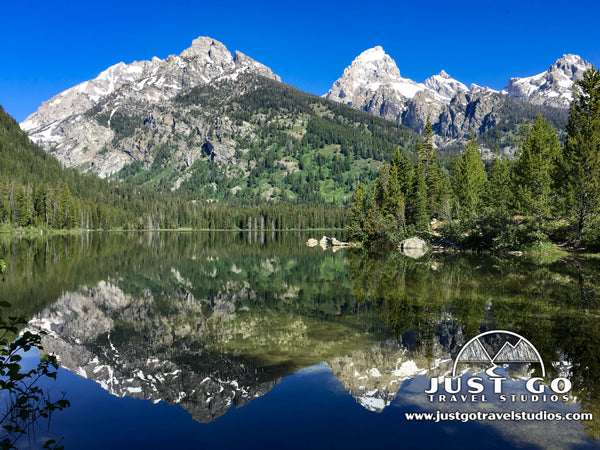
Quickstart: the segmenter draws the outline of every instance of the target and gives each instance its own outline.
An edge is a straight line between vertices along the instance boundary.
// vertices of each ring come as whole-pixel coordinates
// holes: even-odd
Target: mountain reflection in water
[[[460,348],[472,337],[487,329],[508,329],[527,337],[541,354],[551,378],[564,374],[571,380],[577,404],[551,404],[545,409],[591,412],[600,418],[598,382],[600,377],[598,261],[573,259],[563,261],[467,256],[433,256],[415,261],[396,253],[369,256],[359,252],[334,252],[305,247],[307,233],[106,233],[1,242],[9,266],[1,292],[2,298],[12,297],[20,310],[31,318],[29,327],[46,331],[44,350],[57,354],[62,367],[96,382],[111,394],[181,405],[197,422],[208,423],[270,392],[277,384],[299,370],[323,364],[364,409],[381,413],[391,405],[410,405],[424,411],[448,408],[453,405],[430,405],[423,392],[429,378],[447,375]],[[600,430],[597,421],[556,424],[521,424],[512,431],[508,423],[490,424],[509,442],[540,445],[551,436],[567,436],[571,444],[586,444],[585,436],[596,439]],[[510,374],[513,380],[528,377],[533,369],[526,366]],[[490,404],[464,407],[500,409],[504,405]],[[405,421],[397,426],[415,426]]]

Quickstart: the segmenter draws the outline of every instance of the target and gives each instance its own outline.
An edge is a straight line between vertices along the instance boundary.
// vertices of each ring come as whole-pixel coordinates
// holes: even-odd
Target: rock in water
[[[331,242],[334,247],[342,247],[349,246],[349,243],[341,241],[335,238],[332,238]]]
[[[325,236],[323,236],[320,241],[315,240],[317,239],[311,238],[306,243],[307,246],[312,247],[320,245],[322,249],[326,249],[332,246],[334,252],[342,248],[348,247],[350,244],[346,242],[340,241],[338,239]]]
[[[401,252],[406,256],[416,259],[420,258],[426,254],[428,250],[428,246],[426,242],[420,238],[416,237],[414,237],[404,240],[399,243],[397,248]]]
[[[306,243],[307,246],[310,247],[315,247],[315,246],[319,245],[319,243],[316,239],[312,238],[310,238]]]

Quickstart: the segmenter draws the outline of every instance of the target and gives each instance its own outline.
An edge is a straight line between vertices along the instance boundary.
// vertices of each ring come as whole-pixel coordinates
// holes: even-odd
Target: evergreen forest
[[[436,244],[481,250],[503,251],[555,243],[577,246],[598,244],[600,197],[600,74],[592,67],[576,85],[565,133],[551,125],[557,121],[538,114],[533,122],[523,122],[517,141],[517,150],[514,160],[502,155],[495,141],[495,157],[484,164],[479,149],[480,142],[473,133],[465,148],[450,160],[435,149],[432,126],[428,122],[421,137],[404,127],[264,79],[245,80],[254,87],[240,94],[238,88],[228,84],[196,88],[174,100],[191,114],[224,114],[237,125],[255,130],[252,141],[233,134],[227,138],[238,141],[238,169],[246,164],[247,170],[225,169],[212,160],[210,145],[205,144],[206,157],[197,160],[177,190],[173,185],[179,175],[172,159],[174,148],[162,143],[155,153],[150,168],[134,162],[108,181],[64,166],[34,144],[7,113],[0,109],[0,226],[2,230],[135,229],[305,229],[346,227],[349,239],[369,246],[392,245],[416,234]],[[121,137],[139,132],[139,128],[126,126],[132,118],[122,118]],[[119,118],[114,116],[112,125],[118,128]],[[486,146],[494,140],[486,134]]]
[[[16,122],[0,107],[0,228],[5,231],[23,230],[118,229],[125,230],[148,229],[280,229],[343,228],[345,221],[346,212],[344,208],[322,203],[296,205],[271,202],[265,202],[261,204],[223,203],[196,200],[191,192],[182,196],[177,192],[161,191],[151,187],[104,180],[92,174],[83,174],[74,169],[63,167],[60,162],[32,143]]]
[[[369,246],[397,244],[405,238],[417,235],[434,244],[478,250],[504,251],[518,249],[544,249],[560,243],[568,247],[598,246],[600,237],[600,72],[592,68],[576,83],[564,140],[561,144],[556,129],[538,113],[533,124],[522,123],[515,160],[497,155],[486,165],[482,160],[478,144],[473,133],[464,151],[453,158],[449,167],[443,167],[433,147],[432,128],[428,122],[422,137],[414,146],[416,162],[397,152],[390,162],[382,166],[378,177],[372,185],[359,184],[349,214],[347,230],[350,240],[362,242]]]

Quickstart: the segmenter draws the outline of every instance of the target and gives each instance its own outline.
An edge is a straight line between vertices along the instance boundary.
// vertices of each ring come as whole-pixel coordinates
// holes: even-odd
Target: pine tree
[[[47,193],[46,202],[47,224],[53,228],[60,228],[59,221],[59,211],[58,192],[55,188],[50,188]]]
[[[407,222],[414,231],[426,230],[429,225],[429,218],[427,207],[427,187],[425,181],[425,172],[422,165],[417,165],[415,169],[415,173],[407,207]]]
[[[43,184],[39,184],[35,191],[34,198],[34,207],[38,225],[39,224],[46,224],[46,186]]]
[[[1,182],[0,184],[0,223],[10,223],[11,219],[11,206],[9,198],[9,187]]]
[[[23,186],[24,187],[17,188],[16,197],[16,209],[17,213],[16,222],[21,226],[26,226],[31,225],[33,221],[34,211],[32,198],[28,188]]]
[[[387,199],[388,195],[388,191],[390,180],[391,164],[384,164],[379,171],[379,175],[375,182],[373,190],[374,190],[374,194],[373,198],[375,202],[379,205],[379,209],[384,216],[390,213],[389,206]]]
[[[80,227],[81,219],[81,206],[79,200],[75,197],[71,197],[69,203],[67,221],[67,228],[76,228]]]
[[[428,115],[425,127],[423,133],[423,138],[418,147],[416,148],[418,160],[424,165],[426,178],[429,174],[428,173],[429,168],[433,165],[435,158],[435,152],[433,144],[433,133],[432,126]]]
[[[583,78],[575,83],[574,92],[574,99],[571,105],[566,140],[564,145],[563,158],[566,192],[569,210],[574,214],[577,225],[577,235],[579,240],[583,239],[587,227],[598,211],[600,199],[600,72],[592,68],[584,73]]]
[[[396,164],[403,164],[395,158],[392,162],[389,172],[389,179],[387,183],[387,190],[383,202],[382,209],[385,224],[384,227],[387,240],[394,243],[397,242],[403,238],[406,230],[405,211],[405,196],[403,189],[404,178],[399,170],[401,168]]]
[[[514,165],[515,201],[518,212],[526,216],[532,216],[536,221],[538,230],[550,216],[552,210],[555,206],[556,200],[554,181],[556,173],[556,169],[561,150],[555,129],[538,114],[535,123],[525,131],[525,135],[521,143],[521,148]]]
[[[366,203],[367,197],[366,187],[363,183],[359,183],[354,195],[352,206],[349,212],[347,231],[348,235],[348,239],[355,241],[363,241],[366,235],[365,230],[366,223],[367,207]]]
[[[441,218],[442,220],[447,222],[452,220],[452,182],[449,172],[444,170],[442,173],[441,178],[439,199],[437,212],[437,216]]]
[[[492,214],[505,218],[509,215],[510,208],[513,201],[513,193],[514,185],[512,179],[512,167],[513,163],[507,158],[494,158],[490,164],[488,189],[489,191],[489,203],[492,210]]]
[[[479,214],[483,205],[483,201],[487,180],[487,176],[473,132],[472,133],[464,153],[454,158],[453,163],[455,174],[453,180],[453,190],[455,197],[459,204],[460,218],[469,220]]]
[[[68,228],[69,208],[71,205],[71,195],[69,187],[67,183],[63,183],[58,194],[58,212],[56,224],[56,228]]]
[[[399,217],[403,222],[404,208],[403,199],[398,180],[392,178],[392,166],[389,164],[384,164],[381,168],[373,187],[373,193],[367,217],[367,226],[370,239],[381,239],[390,242],[396,241],[399,236],[400,225],[398,219]],[[399,207],[403,211],[397,211]]]
[[[418,164],[422,165],[424,173],[426,188],[427,206],[428,212],[430,216],[440,216],[440,208],[442,185],[443,172],[437,158],[433,143],[433,131],[429,116],[428,115],[423,135],[423,139],[416,148],[418,159]]]
[[[398,187],[405,198],[408,196],[412,188],[414,172],[414,165],[408,158],[401,155],[399,151],[396,151],[392,159],[391,178],[397,182]]]
[[[377,241],[383,238],[385,234],[384,223],[379,206],[376,201],[371,201],[369,207],[366,218],[365,225],[365,230],[369,240],[372,241]]]

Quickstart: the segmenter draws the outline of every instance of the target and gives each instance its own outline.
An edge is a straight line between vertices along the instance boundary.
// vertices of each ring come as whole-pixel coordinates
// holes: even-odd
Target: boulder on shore
[[[422,239],[418,237],[414,237],[401,241],[396,248],[406,256],[416,259],[420,258],[426,254],[428,250],[428,246],[426,242]]]

